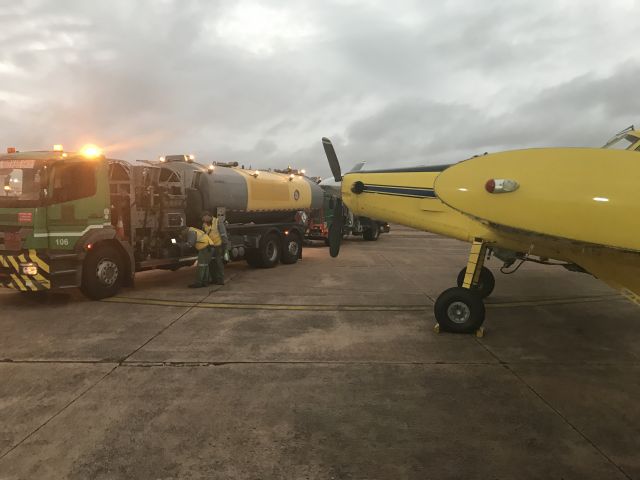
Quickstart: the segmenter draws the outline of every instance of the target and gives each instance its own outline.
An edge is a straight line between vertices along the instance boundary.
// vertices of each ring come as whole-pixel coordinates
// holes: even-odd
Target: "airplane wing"
[[[357,172],[362,170],[366,163],[367,162],[362,161],[354,165],[350,171],[347,173],[350,173]]]
[[[594,249],[574,254],[574,261],[594,276],[620,292],[634,302],[640,305],[640,254],[636,253],[619,251],[611,249]]]

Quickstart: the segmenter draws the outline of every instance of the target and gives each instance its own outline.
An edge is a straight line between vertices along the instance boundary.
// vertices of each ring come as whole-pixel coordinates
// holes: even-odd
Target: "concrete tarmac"
[[[554,267],[526,264],[514,275],[501,275],[496,260],[487,265],[496,273],[496,289],[487,302],[486,336],[435,334],[432,307],[437,294],[454,284],[457,273],[465,264],[469,245],[397,226],[377,242],[345,240],[339,259],[331,259],[325,246],[307,247],[300,263],[261,271],[237,262],[227,266],[227,284],[206,289],[187,289],[195,274],[194,268],[138,274],[135,287],[108,301],[90,302],[75,291],[38,298],[0,291],[0,479],[193,479],[640,479],[640,310],[593,278]]]

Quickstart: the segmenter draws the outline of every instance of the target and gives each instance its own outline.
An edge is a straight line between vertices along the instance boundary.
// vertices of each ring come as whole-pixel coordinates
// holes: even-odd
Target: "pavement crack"
[[[505,368],[511,372],[520,382],[552,411],[559,417],[574,431],[590,445],[604,458],[620,472],[626,479],[632,480],[632,477],[624,471],[624,469],[620,466],[610,457],[593,441],[585,434],[561,412],[557,409],[523,378],[509,365],[505,363]]]
[[[166,325],[135,349],[127,355],[123,356],[119,361],[118,366],[121,365],[143,348],[163,333],[170,328],[205,300],[210,294],[210,291],[208,294],[198,301],[188,307],[183,313],[179,315],[172,321]]]
[[[433,303],[435,303],[435,299],[422,289],[422,286],[417,282],[400,271],[390,270],[394,272],[397,276],[406,281],[414,285],[417,289],[419,291],[425,296]],[[379,253],[380,257],[386,262],[389,267],[393,267],[394,266],[393,262],[386,257],[383,253]]]
[[[118,367],[120,365],[116,365],[95,382],[86,388],[40,425],[24,437],[0,456],[0,460],[2,460],[48,424],[95,387],[114,372]]]
[[[194,305],[190,307],[176,318],[157,332],[146,341],[130,353],[120,358],[116,364],[105,374],[94,383],[86,388],[40,425],[24,437],[0,456],[0,461],[12,452],[62,413],[120,367],[125,361],[172,326],[192,310],[198,304],[205,300],[209,294],[208,294]],[[20,363],[80,363],[84,364],[91,363],[114,363],[106,361],[78,361],[74,362],[66,361],[29,361]],[[19,363],[10,359],[3,359],[2,362],[7,363]]]
[[[556,415],[570,428],[622,474],[627,479],[632,480],[631,476],[609,456],[592,440],[564,415],[559,410],[520,375],[514,369],[510,363],[503,360],[485,344],[480,339],[476,338],[476,342],[490,354],[494,358],[522,384],[550,410]]]
[[[0,360],[0,364],[4,363],[21,364],[60,364],[83,365],[93,365],[116,364],[120,363],[120,360],[107,359],[99,360],[70,360],[48,359],[35,359],[37,360],[29,359],[22,360],[6,359]]]
[[[249,360],[245,361],[240,360],[234,361],[136,361],[126,362],[120,365],[123,367],[142,368],[157,367],[202,367],[234,365],[302,365],[312,366],[316,365],[343,366],[350,366],[354,365],[363,366],[496,366],[496,362],[459,362],[429,361],[425,362],[417,361],[339,361],[324,360],[326,361],[312,360],[254,361]]]

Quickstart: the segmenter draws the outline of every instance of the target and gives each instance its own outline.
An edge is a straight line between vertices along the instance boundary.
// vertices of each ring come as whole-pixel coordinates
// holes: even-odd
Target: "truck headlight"
[[[25,264],[20,264],[21,269],[23,274],[33,276],[38,274],[38,268],[35,264],[31,263],[27,263]]]

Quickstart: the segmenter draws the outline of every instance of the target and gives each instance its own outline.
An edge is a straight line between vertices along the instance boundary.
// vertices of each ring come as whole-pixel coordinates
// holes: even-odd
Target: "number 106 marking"
[[[55,244],[58,246],[68,246],[69,244],[69,239],[67,238],[58,238],[55,240]]]

